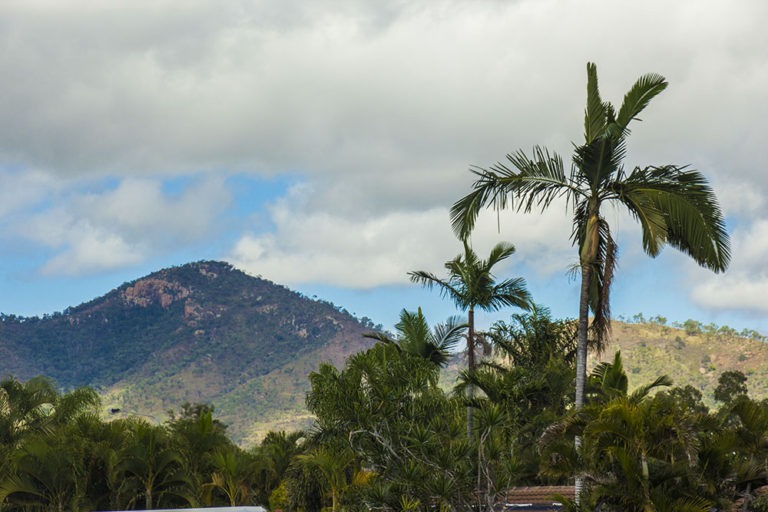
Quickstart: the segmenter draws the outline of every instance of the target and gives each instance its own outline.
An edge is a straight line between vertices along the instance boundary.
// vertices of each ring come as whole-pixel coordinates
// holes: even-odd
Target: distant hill
[[[612,361],[617,350],[621,351],[623,365],[628,377],[630,390],[651,382],[659,376],[666,375],[672,378],[674,386],[692,385],[701,391],[704,402],[710,407],[717,407],[713,395],[720,375],[725,371],[738,369],[748,377],[747,384],[750,396],[759,399],[768,398],[768,344],[765,337],[754,331],[737,331],[726,326],[706,325],[690,319],[684,325],[664,325],[658,319],[644,320],[632,322],[613,320],[611,332],[605,351],[600,355],[588,354],[588,372],[600,361]],[[448,391],[461,370],[466,368],[466,358],[456,355],[442,372],[440,385]]]
[[[162,270],[112,290],[104,296],[56,314],[28,318],[5,315],[0,316],[0,374],[26,379],[39,374],[48,375],[64,390],[90,384],[104,397],[104,406],[157,415],[176,409],[185,401],[213,403],[220,418],[229,425],[232,438],[249,444],[270,428],[300,427],[309,423],[303,400],[308,386],[307,375],[324,360],[340,365],[348,355],[373,344],[361,335],[373,329],[367,318],[365,324],[331,303],[309,299],[280,285],[247,275],[226,263],[205,261]]]
[[[738,332],[726,326],[719,327],[713,324],[704,325],[697,321],[687,320],[684,325],[670,326],[658,320],[642,321],[632,323],[612,321],[612,340],[599,360],[610,360],[617,349],[621,350],[624,367],[628,375],[631,389],[648,383],[660,375],[666,374],[673,379],[676,386],[692,385],[700,390],[706,403],[710,406],[714,405],[713,392],[723,371],[739,370],[748,377],[747,385],[751,396],[755,398],[768,398],[768,346],[764,337],[753,331]],[[590,368],[597,358],[592,356],[589,363]]]

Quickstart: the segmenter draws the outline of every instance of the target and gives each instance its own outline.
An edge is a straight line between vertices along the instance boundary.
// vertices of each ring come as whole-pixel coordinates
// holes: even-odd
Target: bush
[[[287,510],[289,506],[288,496],[286,488],[285,481],[283,481],[269,496],[268,498],[270,510],[274,511],[277,510]]]
[[[691,319],[687,319],[683,324],[686,334],[690,336],[694,336],[702,332],[701,327],[701,322]]]
[[[768,495],[764,495],[759,497],[754,501],[753,501],[749,510],[756,512],[768,512]]]

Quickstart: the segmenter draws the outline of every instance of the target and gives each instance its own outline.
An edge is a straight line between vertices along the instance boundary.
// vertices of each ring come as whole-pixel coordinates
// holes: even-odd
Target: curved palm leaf
[[[578,246],[583,285],[580,297],[577,370],[577,404],[583,404],[583,384],[586,379],[586,354],[589,308],[595,317],[592,327],[599,348],[609,326],[609,293],[616,262],[616,246],[607,223],[601,215],[602,204],[610,202],[622,204],[641,223],[644,252],[656,257],[666,243],[692,257],[699,265],[717,272],[725,271],[730,259],[729,242],[722,214],[712,191],[703,176],[697,172],[671,165],[637,168],[625,176],[622,165],[626,152],[626,139],[629,125],[668,84],[661,75],[651,74],[641,76],[626,94],[617,113],[611,104],[602,100],[599,93],[596,65],[587,63],[587,100],[584,123],[584,143],[575,146],[570,176],[565,175],[561,158],[541,147],[534,147],[533,158],[529,158],[521,151],[506,156],[509,164],[497,163],[489,169],[471,168],[477,176],[472,191],[453,205],[450,215],[454,231],[464,240],[470,235],[481,208],[492,208],[498,211],[507,208],[528,212],[535,207],[546,209],[556,197],[565,197],[573,212],[572,242]]]

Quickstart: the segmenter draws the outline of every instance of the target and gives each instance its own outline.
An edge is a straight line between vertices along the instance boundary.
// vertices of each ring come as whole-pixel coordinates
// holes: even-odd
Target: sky
[[[631,127],[626,167],[666,164],[689,165],[709,178],[725,215],[734,255],[728,271],[715,275],[669,247],[653,260],[642,252],[638,225],[620,209],[605,210],[621,248],[611,304],[614,316],[659,315],[680,323],[688,318],[768,333],[768,205],[765,199],[768,188],[768,4],[762,0],[645,0],[477,0],[473,1],[219,0],[4,0],[0,8],[0,312],[28,316],[64,310],[163,267],[206,259],[224,260],[245,271],[327,300],[391,328],[403,308],[421,308],[433,323],[456,313],[451,302],[408,282],[407,271],[426,270],[443,276],[443,264],[463,250],[448,223],[449,206],[472,189],[471,166],[489,167],[513,151],[544,145],[569,161],[574,143],[582,141],[587,62],[596,62],[602,96],[616,105],[638,77],[651,72],[665,76],[670,84]],[[578,285],[568,274],[578,255],[570,240],[571,220],[564,204],[539,213],[488,212],[481,217],[471,243],[482,257],[500,240],[513,243],[518,251],[495,272],[498,278],[523,276],[536,302],[549,307],[555,317],[577,317]],[[514,311],[478,316],[485,325]]]

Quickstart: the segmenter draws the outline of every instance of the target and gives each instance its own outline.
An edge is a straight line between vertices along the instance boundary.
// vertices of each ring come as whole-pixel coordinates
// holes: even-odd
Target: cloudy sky
[[[671,84],[632,128],[627,166],[670,163],[691,165],[709,177],[726,214],[735,257],[727,273],[715,276],[669,248],[654,260],[642,255],[638,229],[621,211],[606,211],[622,245],[612,307],[615,315],[660,314],[679,321],[691,318],[768,332],[768,205],[765,199],[768,188],[768,4],[762,0],[690,1],[542,0],[409,1],[297,0],[109,0],[5,0],[0,11],[0,312],[30,315],[51,312],[85,301],[161,267],[204,259],[223,259],[246,271],[329,300],[390,327],[402,308],[422,305],[431,319],[440,320],[452,312],[451,305],[407,282],[407,270],[442,271],[442,264],[461,250],[449,227],[447,208],[470,189],[470,165],[490,166],[509,152],[542,144],[567,157],[582,135],[587,61],[597,62],[602,96],[617,104],[636,78],[651,71],[664,75]],[[567,271],[576,260],[567,212],[559,206],[539,215],[485,215],[472,240],[481,255],[499,240],[514,242],[518,251],[498,276],[524,275],[535,299],[561,317],[577,315],[577,290]]]

